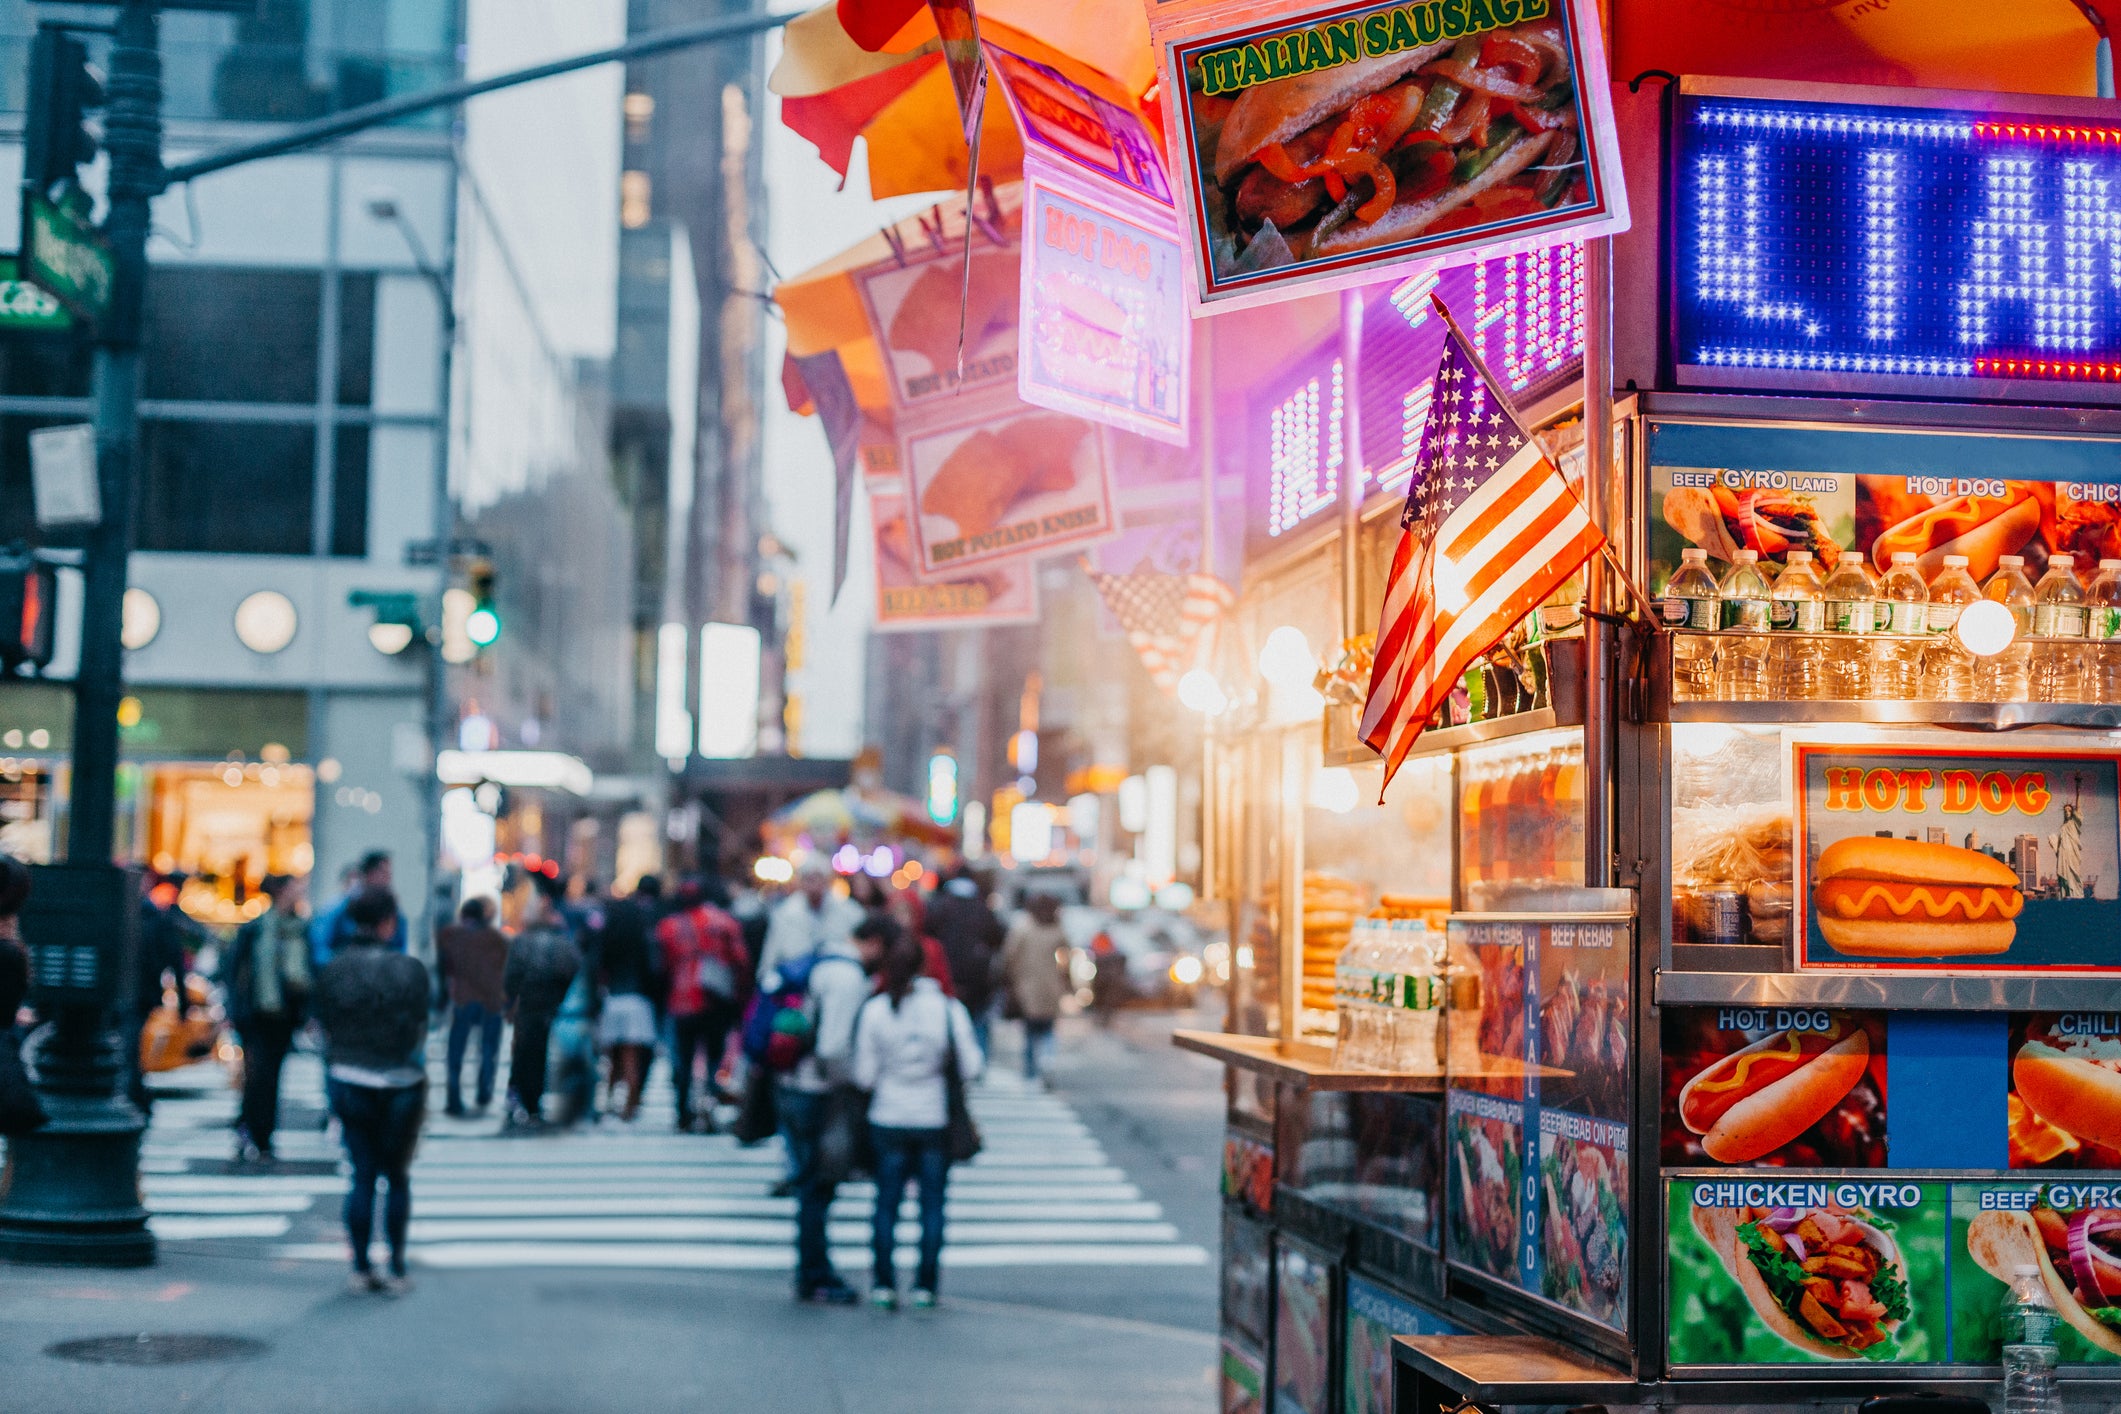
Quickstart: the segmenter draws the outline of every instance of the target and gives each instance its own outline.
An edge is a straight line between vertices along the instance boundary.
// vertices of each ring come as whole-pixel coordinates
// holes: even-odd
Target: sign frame
[[[2108,100],[2037,94],[1831,84],[1686,75],[1677,82],[1665,128],[1664,183],[1669,211],[1660,252],[1671,297],[1661,312],[1660,331],[1674,386],[1707,391],[1787,392],[1810,395],[1858,395],[2051,404],[2121,404],[2121,361],[2107,360],[2114,370],[2107,381],[2054,377],[1908,374],[1844,370],[1820,371],[1789,367],[1724,367],[1689,361],[1683,354],[1680,293],[1688,268],[1681,245],[1687,234],[1680,195],[1687,152],[1682,140],[1687,120],[1705,102],[1719,99],[1955,112],[1975,117],[2028,120],[2036,127],[2045,118],[2056,131],[2076,126],[2121,136],[2121,120]],[[2114,309],[2115,351],[2121,355],[2121,302]]]
[[[24,189],[18,263],[19,277],[45,290],[75,317],[94,324],[108,313],[117,280],[116,259],[101,231],[79,212],[36,191]],[[64,254],[76,268],[72,274],[53,258],[55,252]]]

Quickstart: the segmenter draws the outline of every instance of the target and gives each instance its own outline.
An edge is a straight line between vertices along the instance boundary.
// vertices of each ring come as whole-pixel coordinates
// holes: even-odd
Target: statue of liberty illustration
[[[2090,896],[2083,874],[2082,819],[2080,805],[2084,778],[2081,773],[2071,775],[2072,796],[2063,806],[2063,821],[2057,834],[2049,836],[2047,841],[2054,858],[2057,897],[2080,898]]]

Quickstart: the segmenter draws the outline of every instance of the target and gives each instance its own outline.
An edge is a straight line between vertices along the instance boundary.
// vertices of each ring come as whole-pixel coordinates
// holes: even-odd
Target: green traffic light
[[[465,631],[467,636],[476,647],[483,649],[492,646],[501,635],[502,627],[500,616],[492,606],[483,604],[473,609],[465,622]]]

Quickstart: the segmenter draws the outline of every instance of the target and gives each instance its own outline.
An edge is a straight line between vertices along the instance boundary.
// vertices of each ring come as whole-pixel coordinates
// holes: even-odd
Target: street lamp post
[[[154,0],[126,0],[116,15],[109,65],[104,145],[109,154],[108,212],[104,228],[115,272],[109,311],[98,324],[93,370],[94,412],[103,518],[87,538],[80,654],[76,683],[68,859],[86,888],[135,908],[113,859],[119,704],[123,693],[122,610],[134,516],[142,318],[151,199],[162,187],[158,24]],[[31,1063],[51,1124],[9,1141],[7,1170],[0,1178],[0,1259],[73,1265],[136,1266],[152,1263],[156,1251],[138,1185],[139,1148],[146,1121],[118,1089],[126,1066],[104,1002],[77,999],[58,1001],[32,1048]],[[117,938],[94,939],[106,999],[129,970]]]

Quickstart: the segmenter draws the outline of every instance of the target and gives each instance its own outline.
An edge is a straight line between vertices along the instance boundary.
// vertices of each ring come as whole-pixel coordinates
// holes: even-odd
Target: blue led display
[[[1679,100],[1673,175],[1673,356],[1682,384],[2028,398],[2060,402],[2121,402],[2121,130],[2064,119],[1689,94]]]

